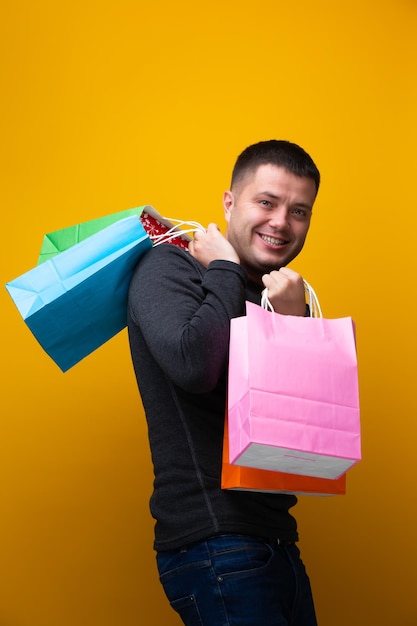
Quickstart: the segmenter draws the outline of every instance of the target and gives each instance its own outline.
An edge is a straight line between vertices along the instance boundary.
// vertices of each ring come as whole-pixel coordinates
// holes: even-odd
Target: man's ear
[[[230,215],[234,205],[234,198],[233,193],[229,190],[228,190],[224,192],[223,197],[223,203],[225,218],[226,222],[228,223],[230,219]]]

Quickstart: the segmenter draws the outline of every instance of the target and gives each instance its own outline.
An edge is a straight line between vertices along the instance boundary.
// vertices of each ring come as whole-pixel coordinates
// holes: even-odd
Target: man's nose
[[[270,216],[269,223],[272,228],[277,229],[281,229],[288,226],[288,212],[286,207],[276,207]]]

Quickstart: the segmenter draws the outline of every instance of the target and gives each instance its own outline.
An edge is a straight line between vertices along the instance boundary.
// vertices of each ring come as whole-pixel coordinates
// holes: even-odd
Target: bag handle
[[[200,231],[206,232],[202,225],[197,222],[193,221],[188,221],[169,218],[162,218],[174,224],[168,229],[168,231],[159,235],[154,235],[150,236],[153,244],[155,246],[168,243],[172,240],[184,234],[193,233]],[[185,230],[180,229],[180,227],[185,225],[186,226],[190,226],[192,227]]]
[[[315,292],[311,285],[307,281],[303,279],[305,293],[306,293],[309,306],[310,313],[310,317],[322,317],[322,313],[319,301]],[[261,300],[261,307],[274,313],[274,309],[268,297],[268,290],[265,288],[262,293]]]

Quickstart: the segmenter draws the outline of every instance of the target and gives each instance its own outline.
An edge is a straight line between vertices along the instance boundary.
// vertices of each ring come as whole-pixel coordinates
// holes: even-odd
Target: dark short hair
[[[318,191],[320,183],[320,173],[314,162],[307,152],[297,144],[284,140],[269,140],[259,142],[248,147],[239,155],[233,168],[231,186],[232,187],[241,181],[248,172],[252,172],[262,165],[271,164],[285,169],[289,172],[300,177],[305,177],[313,179],[316,185],[316,191]]]

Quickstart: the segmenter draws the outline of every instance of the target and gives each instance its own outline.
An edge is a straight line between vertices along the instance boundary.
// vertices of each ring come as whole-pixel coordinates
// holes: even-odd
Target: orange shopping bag
[[[335,479],[321,478],[290,474],[281,472],[234,465],[229,462],[228,420],[226,414],[224,433],[222,468],[221,485],[222,489],[243,490],[271,493],[290,493],[302,495],[315,495],[319,496],[342,495],[346,494],[346,473]]]

